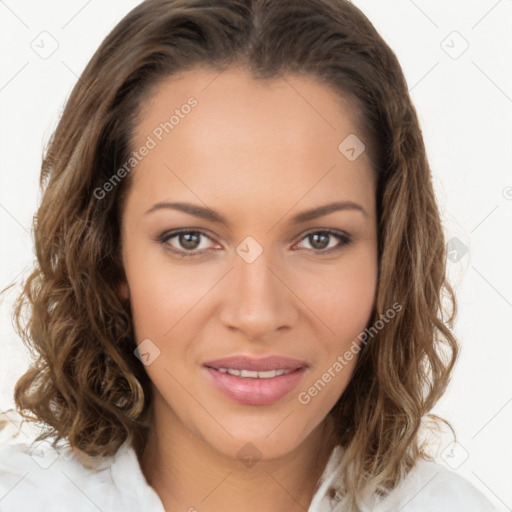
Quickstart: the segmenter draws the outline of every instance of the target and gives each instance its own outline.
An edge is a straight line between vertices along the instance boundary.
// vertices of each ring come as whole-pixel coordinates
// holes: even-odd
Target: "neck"
[[[308,509],[316,490],[318,480],[322,474],[335,443],[332,425],[329,419],[320,425],[295,449],[281,457],[272,459],[263,458],[252,465],[244,466],[240,461],[220,453],[186,428],[176,416],[169,411],[157,415],[153,409],[151,420],[152,428],[143,451],[139,456],[141,469],[148,483],[158,494],[166,511],[237,512],[241,510],[245,512],[280,512],[284,510],[292,512],[303,512]]]

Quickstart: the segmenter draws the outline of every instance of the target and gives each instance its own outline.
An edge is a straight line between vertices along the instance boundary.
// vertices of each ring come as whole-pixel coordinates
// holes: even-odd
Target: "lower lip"
[[[301,368],[287,374],[266,379],[254,378],[244,378],[226,373],[207,367],[205,367],[212,379],[215,386],[225,395],[236,402],[247,405],[267,405],[275,402],[284,397],[297,387],[304,373],[305,368]]]

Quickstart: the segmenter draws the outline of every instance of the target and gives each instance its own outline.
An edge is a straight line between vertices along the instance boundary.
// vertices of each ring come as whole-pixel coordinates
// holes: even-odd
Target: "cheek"
[[[191,266],[173,266],[167,261],[163,252],[156,258],[147,258],[148,251],[131,250],[128,244],[126,248],[127,254],[124,260],[125,271],[130,291],[130,300],[137,337],[149,337],[153,336],[158,339],[163,338],[168,331],[206,294],[211,287],[212,276],[203,269]]]
[[[371,248],[352,253],[340,264],[327,265],[320,269],[316,267],[309,273],[301,273],[295,276],[297,293],[330,331],[331,335],[335,337],[334,346],[338,349],[342,349],[347,340],[351,341],[359,332],[365,328],[371,314],[376,296],[378,273],[376,252]]]
[[[316,415],[326,415],[346,388],[356,365],[361,343],[359,336],[365,329],[371,316],[376,294],[378,274],[377,256],[374,247],[368,247],[363,251],[355,252],[345,259],[344,264],[330,266],[302,281],[304,276],[297,280],[310,284],[302,288],[308,307],[314,312],[318,322],[318,328],[325,330],[327,336],[319,336],[317,340],[315,366],[306,384],[301,390],[302,394],[298,398],[299,403],[305,406],[305,414],[314,411]]]

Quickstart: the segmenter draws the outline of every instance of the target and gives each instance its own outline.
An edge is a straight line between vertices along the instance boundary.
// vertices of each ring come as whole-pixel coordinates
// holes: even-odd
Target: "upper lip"
[[[204,365],[211,368],[224,368],[241,370],[264,371],[268,371],[280,369],[289,370],[294,370],[308,366],[306,362],[296,359],[274,355],[261,358],[257,358],[239,355],[232,356],[205,362]]]

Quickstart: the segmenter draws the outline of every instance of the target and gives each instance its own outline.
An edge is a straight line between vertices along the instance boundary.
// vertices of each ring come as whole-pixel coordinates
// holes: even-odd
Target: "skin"
[[[348,383],[357,360],[356,356],[305,406],[297,396],[315,383],[367,326],[374,305],[378,267],[375,180],[367,152],[351,162],[337,149],[340,142],[351,133],[363,140],[354,106],[314,78],[287,76],[285,80],[255,81],[242,68],[231,68],[220,73],[202,69],[189,70],[164,82],[144,107],[132,144],[138,149],[155,128],[193,95],[199,104],[136,166],[122,214],[122,255],[127,281],[120,286],[120,295],[130,300],[138,345],[148,338],[161,352],[146,368],[154,389],[150,437],[140,460],[142,471],[168,511],[193,510],[204,512],[307,510],[335,441],[328,414]],[[209,380],[203,362],[235,354],[254,356],[281,355],[306,361],[309,365],[296,389],[270,405],[241,405],[218,391]],[[156,203],[166,201],[206,206],[226,217],[228,226],[165,207],[146,214]],[[340,210],[296,225],[290,221],[294,214],[336,201],[354,201],[366,211]],[[161,243],[159,235],[181,227],[206,233],[195,239],[197,250],[177,236]],[[235,250],[250,235],[264,251],[249,264]],[[255,446],[261,459],[248,468],[236,455],[248,442]],[[349,245],[334,236],[321,238],[320,245],[306,235],[329,228],[350,235]],[[181,257],[171,249],[184,253],[204,250],[199,256]]]

